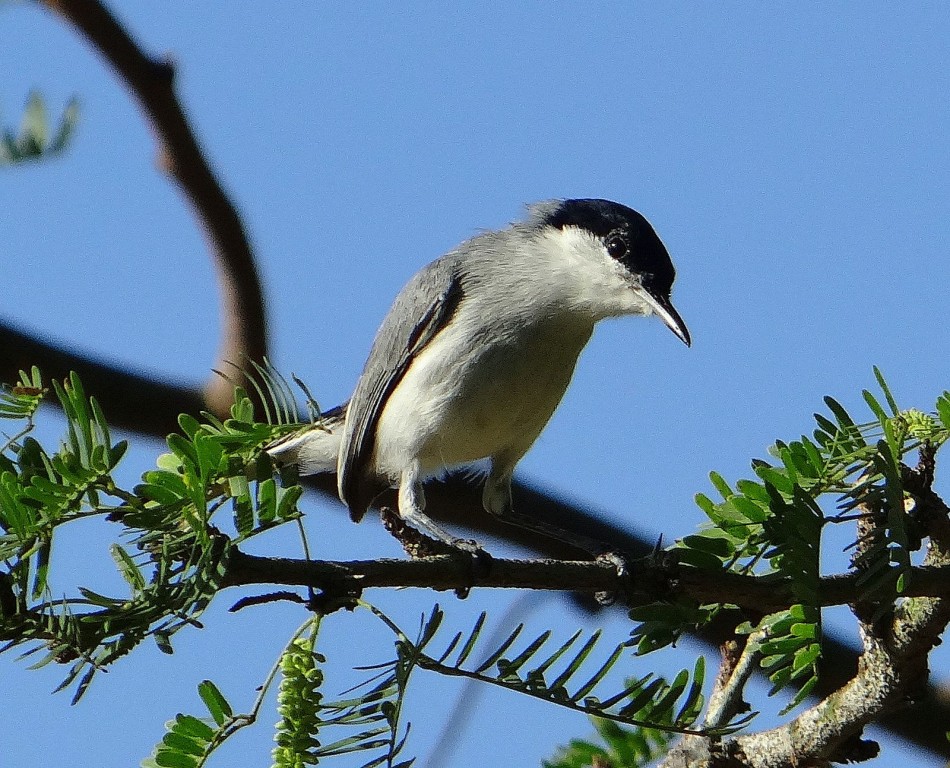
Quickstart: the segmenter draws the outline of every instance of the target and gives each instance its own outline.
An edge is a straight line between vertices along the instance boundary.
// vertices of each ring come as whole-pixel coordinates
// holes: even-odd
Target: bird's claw
[[[491,570],[492,558],[490,554],[479,546],[475,540],[457,538],[452,540],[451,545],[460,552],[470,556],[471,577],[473,582],[477,582],[487,576]],[[455,593],[461,599],[466,599],[473,584],[456,588]]]
[[[612,565],[616,570],[617,576],[621,578],[629,574],[627,558],[620,553],[613,551],[608,551],[597,555],[596,562]]]
[[[627,561],[625,557],[619,553],[612,551],[608,551],[600,554],[596,557],[596,562],[613,566],[615,570],[618,579],[622,579],[629,575],[629,571]],[[617,591],[600,591],[595,593],[594,597],[597,603],[602,606],[608,606],[616,602],[617,596]]]

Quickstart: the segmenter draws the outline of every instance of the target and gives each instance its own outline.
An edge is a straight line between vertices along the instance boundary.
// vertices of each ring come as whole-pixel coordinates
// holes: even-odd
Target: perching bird
[[[669,298],[675,274],[668,252],[644,216],[622,204],[600,199],[576,199],[532,204],[527,219],[502,230],[479,234],[420,270],[401,291],[379,329],[350,403],[326,413],[322,424],[277,442],[268,451],[279,462],[297,462],[302,474],[337,471],[339,496],[358,522],[376,498],[389,488],[398,488],[398,514],[406,522],[446,542],[472,551],[474,544],[448,535],[425,514],[423,480],[444,470],[488,458],[490,464],[483,491],[483,507],[493,515],[556,536],[550,525],[517,514],[512,508],[511,483],[515,466],[536,440],[565,393],[578,358],[598,321],[613,316],[655,314],[688,346],[691,335]]]

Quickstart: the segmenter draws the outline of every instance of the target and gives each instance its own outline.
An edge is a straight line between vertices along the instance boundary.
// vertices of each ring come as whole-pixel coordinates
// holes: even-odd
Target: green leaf
[[[806,699],[818,684],[819,679],[816,675],[811,677],[804,683],[790,703],[779,713],[782,716],[786,715]]]
[[[200,697],[209,711],[214,722],[220,727],[232,717],[233,713],[230,705],[215,685],[209,680],[203,680],[198,687],[198,692]]]
[[[945,428],[950,429],[950,392],[944,392],[938,399],[936,403],[936,409],[942,424]]]
[[[764,485],[760,485],[756,483],[749,483],[749,484],[761,489],[766,498],[760,498],[758,491],[755,498],[751,498],[747,496],[735,496],[731,499],[731,503],[740,514],[753,523],[761,523],[767,519],[770,513],[767,505],[766,507],[768,494]]]
[[[790,630],[792,635],[803,638],[813,639],[817,639],[819,634],[817,625],[813,623],[796,623],[791,626]]]
[[[278,519],[285,520],[297,515],[297,503],[304,493],[303,487],[302,486],[280,487],[277,490],[277,506],[276,513]]]
[[[784,636],[773,640],[769,640],[761,643],[760,648],[762,654],[767,657],[774,656],[777,662],[779,659],[784,665],[785,659],[784,657],[793,653],[801,646],[801,640],[797,637]]]
[[[176,433],[172,433],[167,436],[166,441],[169,447],[177,458],[181,461],[184,467],[192,467],[195,471],[200,465],[196,445],[183,436]]]
[[[460,651],[458,656],[455,661],[454,666],[459,667],[466,661],[475,647],[487,617],[487,613],[483,611],[478,617],[468,638]]]
[[[205,752],[205,748],[204,744],[175,731],[171,731],[164,735],[162,742],[169,750],[181,753],[201,757]]]
[[[709,497],[702,493],[696,493],[694,497],[695,502],[708,517],[713,518],[717,506]]]
[[[48,144],[48,119],[45,104],[39,93],[34,91],[29,96],[21,123],[20,140],[29,144],[29,150],[31,154],[40,154]]]
[[[582,700],[595,689],[598,684],[603,680],[619,659],[625,647],[621,645],[615,648],[613,652],[595,673],[576,691],[572,694],[571,699],[575,701]]]
[[[518,670],[543,646],[552,634],[549,629],[536,638],[517,656],[513,659],[509,660],[499,660],[498,665],[499,669],[505,674],[517,674]]]
[[[728,500],[734,493],[727,482],[719,473],[712,471],[709,475],[710,480],[719,493],[721,494],[724,500]]]
[[[702,694],[702,690],[705,677],[705,660],[703,656],[699,656],[695,664],[689,690],[683,701],[679,711],[674,719],[675,723],[683,727],[691,727],[698,717],[703,707],[704,700]]]
[[[620,716],[632,719],[636,719],[641,715],[644,708],[648,703],[652,703],[654,695],[660,690],[664,688],[666,683],[661,679],[658,678],[653,680],[645,686],[622,707],[619,712]]]
[[[717,556],[708,552],[693,548],[685,548],[677,549],[677,557],[680,565],[688,565],[703,570],[715,571],[722,568],[722,560]]]
[[[892,415],[897,416],[899,413],[899,409],[895,400],[886,382],[882,373],[878,367],[874,365],[873,371],[878,384],[879,385],[892,412]]]
[[[651,716],[661,715],[664,724],[668,723],[672,724],[672,711],[677,701],[685,689],[689,679],[689,671],[684,669],[679,671],[662,696],[655,702]]]
[[[882,425],[886,423],[889,419],[883,408],[870,391],[866,390],[862,390],[862,395],[865,401],[875,416]]]
[[[428,619],[421,628],[416,644],[420,649],[425,647],[433,638],[441,625],[444,618],[444,613],[438,604],[434,606]]]
[[[194,756],[168,749],[157,749],[153,758],[155,764],[164,768],[195,768],[198,764]]]
[[[132,587],[133,591],[143,591],[146,587],[146,582],[144,577],[132,558],[124,548],[117,544],[113,543],[110,547],[110,553],[124,579]]]
[[[854,422],[843,406],[830,396],[825,396],[823,399],[826,405],[835,417],[842,428],[850,428],[855,426]]]
[[[715,531],[703,532],[705,533],[686,536],[682,540],[683,545],[689,548],[713,555],[720,558],[727,558],[734,554],[735,549],[730,541],[720,536],[712,535]]]
[[[474,669],[474,672],[479,674],[484,672],[496,664],[496,663],[511,646],[516,640],[524,628],[524,624],[519,624],[499,647]]]
[[[168,726],[187,736],[205,742],[209,742],[213,737],[215,732],[208,724],[194,716],[183,714],[178,714],[173,722]]]
[[[66,106],[62,114],[58,128],[55,134],[47,146],[47,152],[52,153],[58,153],[62,151],[66,148],[74,133],[79,117],[80,110],[78,100],[74,97],[68,101]]]
[[[566,688],[569,681],[583,665],[587,658],[594,649],[600,639],[600,632],[599,630],[591,635],[584,644],[567,666],[551,683],[548,687],[553,690],[561,688]]]
[[[767,505],[770,499],[768,492],[763,484],[747,479],[739,479],[736,484],[737,489],[748,501],[761,503]]]
[[[817,661],[821,653],[820,647],[817,643],[813,643],[801,648],[795,652],[794,660],[792,666],[793,673],[798,673],[811,666]]]
[[[794,493],[795,486],[794,482],[789,478],[786,472],[775,467],[760,465],[755,470],[761,479],[768,485],[772,486],[785,496],[790,496]]]
[[[150,471],[145,474],[149,482],[137,485],[134,490],[136,494],[148,500],[152,500],[162,506],[171,506],[187,498],[187,490],[180,476],[168,472]]]
[[[180,414],[177,420],[182,432],[192,441],[201,430],[201,424],[199,421],[189,414]]]
[[[535,680],[540,678],[543,682],[543,676],[552,665],[556,662],[569,650],[570,650],[583,633],[583,630],[579,629],[564,643],[559,647],[546,659],[531,670],[530,674]]]

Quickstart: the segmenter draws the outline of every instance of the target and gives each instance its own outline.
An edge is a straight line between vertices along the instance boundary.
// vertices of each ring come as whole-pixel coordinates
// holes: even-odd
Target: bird
[[[421,269],[401,290],[379,328],[350,401],[323,414],[314,425],[277,441],[266,450],[277,463],[297,463],[301,474],[336,472],[339,497],[357,523],[383,492],[398,488],[398,515],[405,523],[450,545],[471,552],[481,551],[477,543],[448,534],[425,513],[424,481],[443,472],[487,460],[482,499],[485,510],[503,520],[604,553],[609,548],[520,513],[513,508],[511,486],[516,465],[536,440],[560,403],[573,375],[578,358],[600,320],[627,315],[656,316],[688,347],[691,333],[670,299],[676,271],[666,248],[645,216],[620,203],[602,199],[559,199],[530,204],[525,218],[499,230],[481,232]]]

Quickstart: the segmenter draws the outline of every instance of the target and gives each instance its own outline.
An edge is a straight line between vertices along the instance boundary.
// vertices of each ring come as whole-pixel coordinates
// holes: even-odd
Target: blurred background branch
[[[175,72],[173,62],[148,56],[110,11],[97,0],[45,0],[45,5],[65,18],[103,57],[126,84],[139,103],[158,140],[157,164],[178,183],[190,202],[207,236],[218,276],[223,330],[218,360],[211,368],[226,370],[229,363],[242,367],[250,361],[261,362],[267,357],[266,310],[256,263],[241,218],[206,159],[175,92]],[[203,387],[205,407],[219,416],[225,414],[232,400],[233,384],[212,373]]]

